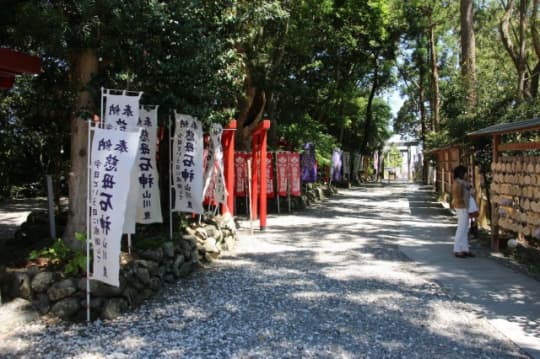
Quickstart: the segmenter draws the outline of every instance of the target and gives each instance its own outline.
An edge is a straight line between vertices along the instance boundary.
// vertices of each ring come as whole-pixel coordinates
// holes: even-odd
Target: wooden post
[[[491,206],[491,250],[495,252],[499,252],[500,248],[499,238],[498,234],[499,230],[498,221],[499,217],[498,212],[498,207],[496,203],[492,199]],[[496,134],[492,136],[492,163],[497,162],[499,153],[498,152],[498,147],[500,143],[500,135]]]
[[[258,155],[257,136],[253,136],[252,143],[252,147],[251,170],[251,213],[250,220],[255,219],[258,207],[258,188],[257,184],[258,182],[257,163],[258,159],[259,161]]]
[[[267,204],[267,185],[266,172],[267,150],[267,132],[270,127],[270,120],[264,119],[258,126],[253,133],[252,150],[254,161],[257,155],[259,159],[259,173],[257,173],[257,163],[253,164],[254,173],[252,182],[254,187],[252,196],[254,205],[253,210],[256,211],[258,203],[260,228],[261,231],[265,230],[266,226]],[[260,189],[257,191],[257,183],[259,180],[260,176]],[[257,201],[257,195],[259,195],[258,202]]]

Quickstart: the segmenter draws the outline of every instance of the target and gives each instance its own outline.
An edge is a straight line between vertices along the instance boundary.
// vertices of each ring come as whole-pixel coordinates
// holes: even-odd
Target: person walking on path
[[[454,239],[454,247],[453,249],[455,257],[460,258],[472,257],[475,255],[470,252],[469,247],[468,235],[469,227],[469,212],[470,186],[467,180],[468,172],[467,167],[460,165],[454,169],[453,174],[454,179],[451,190],[452,198],[452,207],[455,209],[458,221]]]

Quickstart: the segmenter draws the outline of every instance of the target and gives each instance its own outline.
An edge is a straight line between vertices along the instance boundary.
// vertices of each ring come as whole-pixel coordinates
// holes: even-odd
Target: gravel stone
[[[169,284],[139,307],[110,320],[70,324],[39,321],[28,323],[0,336],[0,354],[10,358],[308,358],[528,358],[514,344],[496,330],[470,306],[449,295],[444,289],[415,269],[415,265],[402,254],[395,243],[400,231],[400,219],[407,216],[405,193],[396,190],[388,193],[376,191],[368,202],[365,193],[357,190],[343,192],[300,213],[293,215],[270,216],[267,231],[249,235],[249,223],[240,220],[240,240],[233,251],[223,253],[220,258],[184,279]]]

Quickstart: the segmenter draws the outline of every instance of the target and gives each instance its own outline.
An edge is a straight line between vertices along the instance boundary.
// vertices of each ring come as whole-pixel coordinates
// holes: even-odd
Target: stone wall
[[[91,318],[112,319],[129,308],[137,306],[160,290],[165,283],[171,283],[187,276],[202,263],[207,263],[217,258],[222,251],[232,249],[238,238],[235,224],[232,217],[218,217],[200,223],[190,225],[181,236],[174,240],[167,240],[152,248],[133,250],[133,255],[121,254],[120,286],[116,288],[98,281],[90,280],[91,299],[90,304]],[[67,320],[86,320],[86,299],[87,277],[67,277],[61,271],[43,270],[34,265],[28,268],[5,270],[0,273],[0,285],[4,298],[23,298],[31,302],[34,308],[44,315],[50,315]]]

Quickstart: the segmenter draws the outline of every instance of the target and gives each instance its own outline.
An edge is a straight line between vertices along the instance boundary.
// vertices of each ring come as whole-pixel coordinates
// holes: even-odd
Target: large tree
[[[85,232],[87,155],[87,121],[94,114],[99,114],[99,87],[128,89],[145,91],[145,99],[155,104],[164,104],[165,109],[204,115],[203,121],[228,121],[235,105],[237,82],[235,74],[237,59],[231,52],[226,24],[221,15],[226,3],[213,3],[201,8],[191,1],[173,1],[165,3],[157,1],[133,2],[128,3],[109,0],[96,1],[88,0],[74,3],[69,1],[33,1],[12,4],[10,9],[15,15],[5,30],[7,43],[15,47],[39,51],[43,57],[57,59],[67,70],[74,96],[63,100],[71,101],[71,116],[57,120],[70,122],[71,152],[69,182],[70,209],[67,228],[63,236],[70,243],[74,244],[74,232]]]
[[[473,0],[460,0],[460,21],[461,55],[460,64],[465,90],[467,94],[467,112],[474,112],[477,103],[476,80],[476,46],[474,28],[474,23]]]

